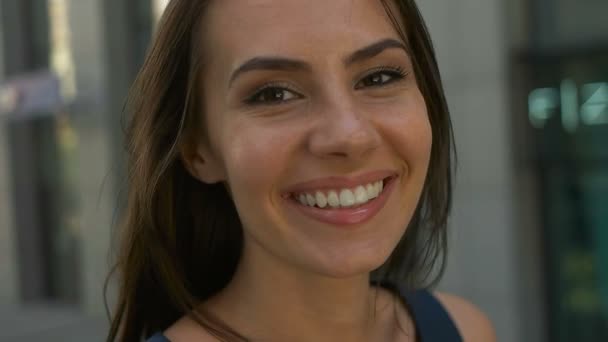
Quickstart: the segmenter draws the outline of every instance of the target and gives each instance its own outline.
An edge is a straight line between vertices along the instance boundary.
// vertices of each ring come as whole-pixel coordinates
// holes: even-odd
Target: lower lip
[[[392,176],[390,179],[386,180],[383,190],[379,196],[363,205],[352,208],[346,208],[324,209],[303,205],[292,197],[287,198],[289,204],[305,215],[319,221],[339,226],[346,226],[364,223],[372,218],[383,208],[395,186],[397,178]]]

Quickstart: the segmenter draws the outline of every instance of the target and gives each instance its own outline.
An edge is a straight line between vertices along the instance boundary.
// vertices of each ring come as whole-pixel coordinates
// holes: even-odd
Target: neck
[[[326,341],[368,341],[378,334],[378,328],[381,317],[377,316],[378,309],[386,305],[386,296],[381,302],[378,289],[371,287],[369,283],[369,274],[358,275],[344,278],[332,278],[287,265],[268,254],[261,255],[249,253],[245,247],[243,258],[230,284],[223,290],[206,303],[206,307],[242,334],[255,340]]]

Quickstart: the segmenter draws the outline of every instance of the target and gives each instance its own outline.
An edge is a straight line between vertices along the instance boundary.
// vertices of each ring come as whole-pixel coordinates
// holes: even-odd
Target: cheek
[[[401,146],[403,150],[402,154],[410,156],[411,162],[417,169],[412,171],[418,171],[422,173],[426,173],[430,159],[433,140],[432,128],[425,107],[421,107],[421,113],[425,113],[407,123],[408,127],[407,133],[404,139],[406,141]]]
[[[408,172],[417,174],[426,172],[430,158],[431,148],[433,138],[431,126],[427,111],[425,102],[422,96],[419,92],[415,92],[403,101],[390,107],[382,118],[381,126],[388,143],[395,153],[407,164]]]
[[[235,196],[243,186],[248,184],[265,183],[265,179],[272,177],[268,171],[273,169],[273,163],[277,162],[277,158],[272,158],[273,154],[269,152],[281,146],[271,132],[262,125],[256,125],[249,122],[248,118],[225,109],[222,103],[218,99],[222,97],[215,93],[216,89],[208,85],[205,95],[207,107],[207,113],[206,122],[212,146],[217,155],[221,157],[221,161],[228,182]]]
[[[243,193],[250,198],[258,198],[263,195],[269,193],[289,164],[288,159],[294,144],[293,137],[283,131],[275,129],[271,126],[259,125],[243,120],[243,123],[237,122],[228,129],[224,139],[222,155],[224,156],[228,179],[234,191]]]

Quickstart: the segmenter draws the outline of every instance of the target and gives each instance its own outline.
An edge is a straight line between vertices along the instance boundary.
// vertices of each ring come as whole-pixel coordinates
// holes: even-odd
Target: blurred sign
[[[539,129],[544,128],[548,121],[554,119],[560,120],[564,129],[569,132],[575,132],[580,125],[594,126],[608,124],[608,82],[599,82],[583,84],[579,87],[575,82],[570,79],[566,79],[561,82],[560,87],[546,88],[540,88],[532,90],[528,97],[528,105],[529,119],[532,126]]]
[[[60,91],[60,84],[58,79],[54,74],[47,72],[39,72],[41,73],[29,74],[14,79],[0,85],[0,114],[8,115],[9,114],[15,117],[26,117],[46,115],[54,115],[61,108],[63,103]]]

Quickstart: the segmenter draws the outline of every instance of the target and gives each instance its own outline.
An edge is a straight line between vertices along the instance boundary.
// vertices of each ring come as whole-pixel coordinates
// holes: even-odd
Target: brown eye
[[[284,87],[274,86],[267,86],[259,90],[252,96],[246,100],[247,104],[255,105],[260,104],[277,104],[299,98],[299,95],[293,91],[288,89]]]
[[[379,71],[373,73],[363,78],[355,87],[355,89],[358,89],[366,87],[379,87],[396,82],[406,77],[407,73],[397,66],[396,68],[383,68]]]

